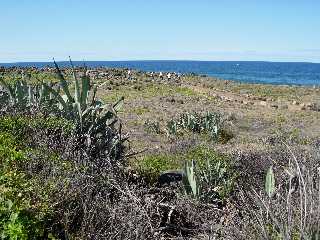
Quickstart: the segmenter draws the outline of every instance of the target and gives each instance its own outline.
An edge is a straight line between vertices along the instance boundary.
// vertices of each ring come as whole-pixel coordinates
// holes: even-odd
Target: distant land
[[[137,61],[85,61],[86,65],[91,68],[101,67],[120,68],[125,68],[136,69],[144,71],[165,72],[193,73],[201,75],[206,75],[223,79],[233,80],[250,83],[284,84],[293,85],[320,85],[320,63],[298,62],[278,62],[256,61],[211,61],[167,60],[139,60]],[[53,66],[53,62],[18,62],[16,63],[0,63],[0,66],[7,67],[38,67]],[[58,61],[59,66],[64,67],[70,66],[69,61]],[[74,61],[75,66],[79,66],[83,65],[84,61]]]

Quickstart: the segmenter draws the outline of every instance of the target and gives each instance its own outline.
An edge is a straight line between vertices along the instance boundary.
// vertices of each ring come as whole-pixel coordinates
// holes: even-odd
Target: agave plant
[[[84,140],[86,146],[93,151],[103,151],[107,154],[118,155],[121,151],[122,143],[127,140],[127,137],[122,137],[121,132],[121,122],[119,125],[119,130],[115,130],[118,121],[117,113],[120,109],[123,103],[124,97],[120,98],[116,103],[112,105],[104,104],[96,98],[97,88],[96,86],[91,86],[89,77],[86,74],[86,68],[84,68],[84,73],[80,80],[78,79],[72,62],[70,58],[70,64],[71,62],[74,87],[74,93],[72,94],[71,86],[66,80],[56,62],[54,62],[60,82],[60,86],[64,94],[60,94],[60,92],[47,84],[43,84],[44,88],[53,95],[56,100],[60,110],[64,117],[75,122],[76,126],[76,131],[80,138]]]
[[[172,120],[168,122],[167,125],[167,130],[168,134],[176,135],[178,131],[178,125],[176,121],[174,120]]]
[[[184,170],[184,175],[183,181],[184,187],[186,194],[190,195],[195,198],[200,199],[207,201],[214,200],[224,200],[229,194],[233,188],[234,180],[235,175],[231,171],[230,167],[228,167],[226,163],[219,161],[212,161],[212,159],[207,159],[205,164],[201,166],[197,166],[195,160],[190,161],[185,163]]]
[[[53,100],[53,96],[49,94],[48,90],[41,84],[42,85],[36,84],[37,85],[28,84],[26,80],[24,79],[17,81],[12,84],[9,84],[5,82],[2,78],[0,78],[0,82],[7,92],[9,96],[8,102],[12,105],[22,107],[22,108],[30,106],[39,106],[49,100]],[[47,85],[51,87],[51,84]]]
[[[181,114],[178,120],[170,120],[167,124],[167,129],[169,134],[176,134],[181,130],[187,130],[196,133],[208,133],[213,140],[217,139],[220,131],[221,125],[221,118],[219,114],[217,113],[212,113],[208,112],[204,115],[202,115],[198,113],[185,113]]]

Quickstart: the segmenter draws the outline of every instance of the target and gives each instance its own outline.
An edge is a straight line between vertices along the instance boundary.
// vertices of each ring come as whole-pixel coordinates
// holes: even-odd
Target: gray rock
[[[265,101],[260,101],[260,105],[263,106],[267,106],[267,102]]]
[[[158,180],[158,185],[171,184],[173,182],[177,182],[182,181],[184,175],[184,171],[180,170],[170,170],[163,172],[159,175]]]

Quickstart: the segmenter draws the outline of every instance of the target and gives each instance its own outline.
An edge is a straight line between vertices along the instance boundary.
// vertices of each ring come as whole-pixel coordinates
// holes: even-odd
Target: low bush
[[[4,239],[34,239],[43,236],[41,218],[34,209],[31,196],[33,195],[33,190],[32,185],[24,173],[19,171],[18,167],[26,158],[25,154],[22,150],[18,150],[13,136],[8,133],[0,132],[0,158],[1,162],[0,167],[0,236]]]
[[[317,149],[313,149],[309,152],[294,152],[288,147],[282,152],[288,158],[288,162],[284,163],[284,167],[279,169],[279,165],[274,172],[271,167],[265,174],[265,188],[263,192],[255,189],[245,191],[241,191],[242,214],[247,220],[243,222],[242,231],[237,231],[239,239],[320,239],[320,210],[319,212],[320,200],[319,194],[320,188],[319,155],[317,155]]]
[[[146,122],[145,120],[144,126],[145,130],[149,133],[161,134],[162,133],[160,125],[161,124],[157,121],[153,121],[147,120]]]
[[[201,200],[206,201],[224,200],[229,197],[230,193],[233,191],[234,185],[236,181],[237,175],[234,167],[230,159],[225,156],[218,154],[213,150],[205,147],[197,147],[189,152],[186,156],[187,161],[184,167],[186,175],[184,182],[184,185],[187,193]]]
[[[218,113],[214,113],[208,112],[204,114],[195,113],[191,114],[192,113],[187,113],[181,114],[177,120],[171,120],[167,122],[167,132],[169,136],[172,135],[182,134],[185,131],[189,131],[193,133],[203,134],[207,134],[213,141],[220,141],[224,143],[231,139],[234,136],[223,128],[223,121],[222,116]]]

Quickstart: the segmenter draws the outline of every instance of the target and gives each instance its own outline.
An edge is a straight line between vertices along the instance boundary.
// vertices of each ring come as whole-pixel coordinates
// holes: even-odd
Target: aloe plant
[[[71,93],[70,85],[65,78],[62,73],[56,62],[54,61],[58,77],[60,81],[60,87],[64,93],[62,96],[58,91],[51,87],[46,84],[44,84],[45,89],[51,93],[55,97],[59,104],[59,107],[65,115],[67,117],[73,119],[75,118],[82,128],[84,125],[85,118],[88,118],[90,115],[98,117],[106,109],[107,105],[103,105],[102,102],[96,99],[96,95],[97,87],[95,86],[91,87],[90,78],[85,74],[86,72],[85,70],[80,82],[76,74],[71,58],[70,63],[72,68],[72,72],[74,85],[74,94]],[[116,113],[120,109],[123,102],[123,97],[117,103],[112,106],[110,110]],[[109,111],[108,115],[112,115]]]

